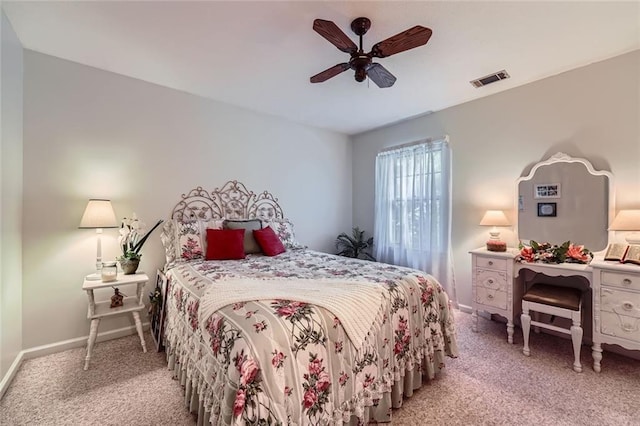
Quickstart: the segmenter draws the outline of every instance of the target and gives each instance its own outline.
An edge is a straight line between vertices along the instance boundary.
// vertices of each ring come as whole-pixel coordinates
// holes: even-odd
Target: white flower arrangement
[[[123,218],[119,233],[118,241],[122,249],[122,256],[117,260],[139,260],[141,256],[140,252],[149,235],[164,221],[160,219],[149,231],[145,233],[145,224],[137,218],[136,214],[134,212],[131,218]]]

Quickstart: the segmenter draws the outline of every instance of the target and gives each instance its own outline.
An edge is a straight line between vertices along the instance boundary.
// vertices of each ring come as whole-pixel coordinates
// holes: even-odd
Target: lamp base
[[[95,281],[103,279],[100,273],[94,273],[89,275],[88,275],[84,278],[89,281]]]
[[[628,244],[633,245],[640,245],[640,233],[636,232],[632,232],[634,233],[629,233],[625,238]]]
[[[507,247],[506,242],[498,240],[491,239],[486,242],[486,247],[488,251],[501,252],[505,252]]]

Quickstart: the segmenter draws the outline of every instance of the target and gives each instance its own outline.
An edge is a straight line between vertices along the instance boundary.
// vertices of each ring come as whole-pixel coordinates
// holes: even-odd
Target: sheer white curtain
[[[451,155],[447,137],[437,140],[429,140],[384,151],[377,155],[375,169],[375,218],[374,231],[375,255],[378,261],[419,269],[432,275],[443,285],[453,303],[457,304],[451,245]]]

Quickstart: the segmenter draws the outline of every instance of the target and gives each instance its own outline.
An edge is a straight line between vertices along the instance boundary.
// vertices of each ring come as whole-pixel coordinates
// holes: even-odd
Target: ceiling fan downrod
[[[365,80],[367,76],[366,69],[371,63],[371,57],[363,52],[363,35],[371,28],[371,21],[365,17],[360,17],[353,20],[351,24],[351,29],[359,38],[359,50],[353,53],[349,63],[351,67],[355,72],[354,77],[356,81],[361,82]]]

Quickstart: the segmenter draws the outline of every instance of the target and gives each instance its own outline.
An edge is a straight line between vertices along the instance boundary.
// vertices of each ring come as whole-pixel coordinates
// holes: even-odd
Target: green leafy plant
[[[354,227],[351,235],[344,233],[339,234],[336,240],[336,248],[339,250],[338,255],[348,257],[376,261],[376,259],[372,256],[370,252],[373,246],[373,236],[365,240],[364,235],[365,231],[359,229],[359,227]]]
[[[148,232],[144,233],[144,223],[138,219],[134,212],[131,219],[124,218],[122,221],[120,231],[119,230],[120,235],[118,239],[122,249],[122,256],[117,259],[120,260],[139,260],[141,256],[140,252],[144,244],[150,235],[164,220],[159,220]]]

